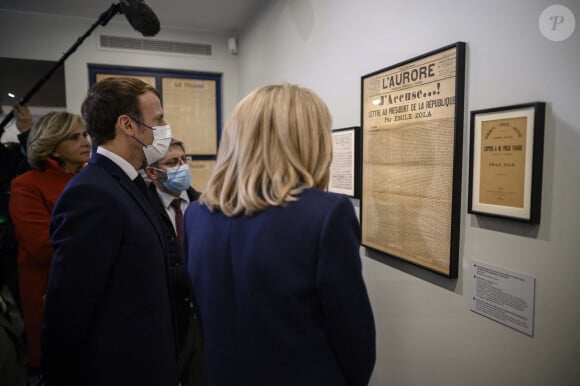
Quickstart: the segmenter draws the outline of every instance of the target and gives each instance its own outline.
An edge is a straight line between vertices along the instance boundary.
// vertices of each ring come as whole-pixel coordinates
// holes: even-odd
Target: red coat
[[[66,173],[54,160],[48,160],[48,165],[44,171],[31,170],[17,177],[12,181],[9,208],[19,246],[18,257],[19,283],[29,360],[30,366],[40,367],[40,329],[44,312],[44,300],[53,253],[49,236],[49,224],[53,208],[65,186],[76,173]]]

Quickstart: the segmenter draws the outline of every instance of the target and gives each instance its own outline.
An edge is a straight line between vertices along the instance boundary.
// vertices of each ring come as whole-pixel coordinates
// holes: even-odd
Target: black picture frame
[[[352,198],[360,199],[361,189],[361,153],[360,149],[361,143],[361,129],[357,126],[333,129],[331,134],[333,142],[333,160],[330,167],[330,177],[328,190],[332,192],[343,194]]]
[[[363,246],[450,278],[456,278],[458,274],[461,202],[466,42],[457,42],[368,74],[361,77],[362,177],[361,204],[361,238]]]
[[[162,104],[165,106],[165,91],[163,86],[164,80],[172,78],[178,78],[191,81],[210,81],[215,83],[216,93],[214,102],[215,106],[215,126],[206,129],[208,132],[215,133],[215,151],[207,152],[199,152],[192,150],[194,148],[183,138],[179,138],[184,142],[189,156],[196,161],[210,161],[216,159],[217,151],[221,137],[222,119],[222,74],[206,72],[168,69],[148,68],[129,66],[98,64],[88,63],[89,87],[96,83],[99,77],[114,76],[125,76],[147,78],[151,78],[154,82],[155,88],[159,91]],[[173,130],[175,136],[175,124],[173,124]]]
[[[468,213],[472,214],[499,217],[539,225],[541,217],[541,203],[544,137],[546,102],[532,102],[513,105],[475,110],[470,114],[470,153],[469,166],[470,170],[469,187]]]

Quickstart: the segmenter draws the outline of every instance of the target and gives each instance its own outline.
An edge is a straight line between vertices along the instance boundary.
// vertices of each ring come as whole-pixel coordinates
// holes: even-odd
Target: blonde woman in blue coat
[[[334,385],[367,385],[375,364],[375,330],[372,310],[361,272],[359,225],[351,202],[346,197],[326,192],[332,155],[331,134],[331,117],[325,104],[313,91],[293,85],[284,84],[265,86],[254,91],[239,103],[223,132],[215,169],[199,201],[190,205],[185,217],[185,248],[189,274],[199,306],[203,326],[208,385]]]

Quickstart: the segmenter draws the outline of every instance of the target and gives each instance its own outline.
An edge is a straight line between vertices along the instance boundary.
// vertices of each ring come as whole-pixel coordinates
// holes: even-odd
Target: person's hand
[[[18,129],[21,133],[28,131],[32,126],[32,116],[29,109],[28,105],[21,105],[20,103],[16,103],[13,107],[13,110],[16,121],[16,125]]]

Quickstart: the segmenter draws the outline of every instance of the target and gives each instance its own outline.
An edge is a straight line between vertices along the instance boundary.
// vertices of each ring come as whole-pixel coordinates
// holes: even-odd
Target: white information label
[[[473,260],[472,267],[472,285],[471,310],[530,336],[533,336],[534,298],[535,278],[528,275],[513,272],[479,262]]]

